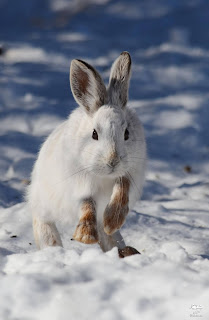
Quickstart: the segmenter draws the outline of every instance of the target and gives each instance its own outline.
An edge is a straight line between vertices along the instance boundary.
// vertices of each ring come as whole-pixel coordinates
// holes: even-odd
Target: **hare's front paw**
[[[86,221],[79,222],[79,223],[76,228],[75,232],[73,236],[73,239],[86,244],[93,244],[98,242],[98,234],[97,232],[96,225],[91,223],[90,222],[85,220]]]
[[[126,215],[127,215],[129,210],[128,205],[121,206],[121,207],[116,203],[112,203],[107,206],[104,213],[103,222],[104,226],[104,230],[107,235],[111,235],[115,232],[121,228],[125,221]]]

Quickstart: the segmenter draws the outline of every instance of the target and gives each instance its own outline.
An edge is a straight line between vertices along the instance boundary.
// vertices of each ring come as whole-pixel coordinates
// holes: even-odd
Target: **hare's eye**
[[[96,130],[94,129],[92,134],[92,138],[95,140],[98,140],[98,135]]]
[[[129,133],[128,129],[126,129],[124,135],[124,140],[128,140],[129,138]]]

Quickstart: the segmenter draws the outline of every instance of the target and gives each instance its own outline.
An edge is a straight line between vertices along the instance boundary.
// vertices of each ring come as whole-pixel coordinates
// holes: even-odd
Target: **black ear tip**
[[[129,55],[130,57],[130,53],[128,51],[124,51],[120,53],[122,54],[120,55]]]
[[[80,59],[73,59],[71,63],[71,65],[74,64],[78,66],[82,66],[81,65],[87,68],[88,69],[92,70],[93,69],[91,65],[90,65],[86,62]]]
[[[122,57],[126,59],[131,63],[131,56],[129,52],[128,51],[124,51],[120,54],[120,56],[124,56]]]
[[[131,58],[130,53],[128,51],[123,51],[120,55],[126,56],[130,58]]]

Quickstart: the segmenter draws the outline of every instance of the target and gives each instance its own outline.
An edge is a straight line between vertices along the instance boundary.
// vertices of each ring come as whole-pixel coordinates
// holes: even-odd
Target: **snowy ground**
[[[89,1],[25,0],[9,2],[0,0],[0,320],[68,320],[100,319],[105,320],[177,320],[197,318],[209,319],[209,125],[209,36],[208,27],[209,3],[205,0],[173,0],[123,1],[93,0]],[[96,246],[89,246],[70,241],[73,230],[62,229],[64,248],[49,248],[42,251],[36,251],[32,234],[31,217],[23,201],[23,195],[39,146],[50,131],[66,117],[75,106],[69,87],[68,78],[70,59],[81,58],[96,66],[107,82],[111,62],[124,50],[130,51],[133,61],[133,72],[130,93],[130,105],[136,109],[145,127],[150,158],[143,198],[129,215],[122,232],[127,244],[135,247],[143,254],[122,259],[118,258],[116,248],[105,254]]]

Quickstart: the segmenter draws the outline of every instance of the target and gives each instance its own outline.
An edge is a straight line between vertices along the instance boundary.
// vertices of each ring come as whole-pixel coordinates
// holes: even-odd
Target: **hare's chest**
[[[68,195],[68,199],[75,209],[77,211],[79,211],[79,206],[82,200],[85,199],[91,198],[95,201],[96,207],[97,217],[103,217],[103,214],[106,207],[110,200],[112,194],[114,182],[112,180],[98,177],[94,176],[91,177],[79,178],[74,179],[74,181],[72,185],[67,189],[70,190],[70,191]]]
[[[103,219],[103,214],[106,207],[110,200],[112,194],[113,188],[113,182],[104,180],[102,184],[103,185],[98,185],[98,188],[96,193],[95,194],[95,199],[97,211],[97,217],[98,219],[101,218]]]

